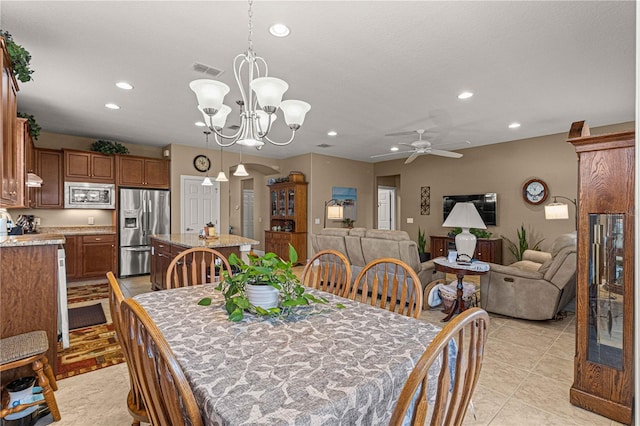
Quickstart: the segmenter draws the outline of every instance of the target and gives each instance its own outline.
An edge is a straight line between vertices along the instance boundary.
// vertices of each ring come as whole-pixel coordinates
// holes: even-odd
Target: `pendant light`
[[[222,167],[223,161],[223,148],[224,147],[220,146],[220,170],[215,180],[218,182],[225,182],[229,181],[225,174]]]
[[[213,182],[211,180],[208,175],[209,167],[206,171],[206,176],[202,183],[200,184],[203,186],[213,186]],[[204,132],[206,136],[206,145],[207,155],[208,153],[208,142],[210,131],[204,131]]]
[[[248,172],[247,172],[243,163],[242,162],[242,146],[240,149],[240,162],[235,171],[233,174],[234,176],[243,177],[249,176]]]

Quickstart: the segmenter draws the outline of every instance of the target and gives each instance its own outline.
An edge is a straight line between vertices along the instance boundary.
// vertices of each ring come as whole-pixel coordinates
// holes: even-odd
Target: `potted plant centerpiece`
[[[417,245],[420,261],[421,263],[429,260],[429,256],[426,252],[426,240],[424,231],[421,230],[421,228],[418,228],[418,240]]]
[[[275,254],[270,252],[261,256],[249,255],[249,263],[246,263],[235,254],[231,254],[228,259],[231,266],[239,270],[231,276],[227,271],[221,271],[221,280],[216,289],[223,293],[225,300],[225,308],[231,321],[242,321],[245,311],[267,317],[287,316],[293,312],[296,307],[308,305],[312,302],[324,304],[328,302],[326,298],[316,297],[307,293],[292,269],[292,265],[297,262],[298,256],[294,247],[289,243],[289,261],[285,261]],[[202,305],[211,305],[211,298],[205,298],[197,302]],[[337,304],[340,309],[344,306]]]

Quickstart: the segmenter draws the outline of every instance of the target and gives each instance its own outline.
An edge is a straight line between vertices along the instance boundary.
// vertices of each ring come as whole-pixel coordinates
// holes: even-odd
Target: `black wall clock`
[[[538,178],[533,178],[526,182],[523,186],[523,197],[525,201],[529,203],[534,205],[538,205],[544,202],[547,198],[549,193],[547,184],[542,180]]]
[[[193,162],[195,169],[199,171],[200,172],[205,172],[209,170],[211,166],[211,162],[209,158],[207,156],[203,155],[198,155],[194,158]]]

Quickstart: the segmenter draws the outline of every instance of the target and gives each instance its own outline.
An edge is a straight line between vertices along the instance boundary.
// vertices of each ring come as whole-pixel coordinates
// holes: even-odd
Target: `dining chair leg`
[[[55,378],[55,376],[46,356],[43,355],[42,360],[43,358],[44,372],[48,379],[50,385],[53,391],[57,391],[58,389],[57,382]]]
[[[42,389],[42,393],[48,407],[50,411],[54,421],[59,421],[61,417],[53,392],[54,392],[46,375],[43,370],[44,366],[41,359],[39,359],[33,362],[33,368],[38,380],[38,384]]]

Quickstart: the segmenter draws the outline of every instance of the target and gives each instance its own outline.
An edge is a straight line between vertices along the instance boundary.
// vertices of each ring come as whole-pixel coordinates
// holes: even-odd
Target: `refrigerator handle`
[[[146,206],[146,201],[145,197],[148,193],[146,191],[142,191],[141,195],[142,201],[141,199],[142,209],[142,233],[143,237],[147,235],[148,221]]]

